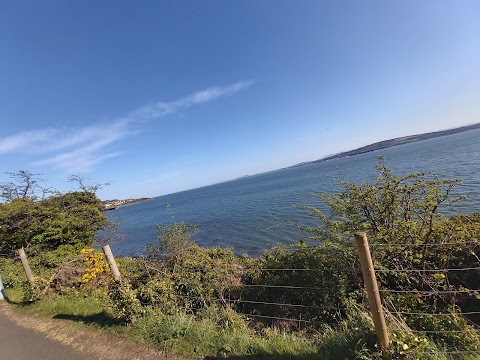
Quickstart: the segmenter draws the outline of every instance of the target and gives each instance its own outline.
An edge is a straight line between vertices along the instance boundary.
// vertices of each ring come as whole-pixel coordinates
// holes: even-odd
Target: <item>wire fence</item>
[[[480,239],[475,240],[460,242],[449,242],[427,243],[396,243],[392,244],[388,243],[374,243],[368,245],[372,248],[379,247],[434,247],[451,246],[474,245],[479,245],[480,247]]]
[[[443,312],[423,311],[403,311],[392,305],[391,302],[386,302],[385,309],[393,316],[403,319],[408,319],[410,324],[427,324],[421,319],[439,319],[440,323],[436,322],[438,328],[424,328],[412,326],[409,331],[415,335],[439,338],[445,338],[450,336],[463,337],[467,341],[469,330],[479,332],[478,323],[480,311],[463,311],[457,305]],[[474,289],[450,285],[447,280],[443,287],[428,289],[419,289],[412,285],[410,289],[406,288],[398,289],[378,289],[379,293],[392,296],[399,295],[427,296],[431,298],[430,303],[442,300],[442,296],[447,295],[456,296],[471,295],[475,305],[470,304],[471,308],[480,309],[480,289]],[[457,267],[406,269],[379,269],[374,272],[385,275],[406,273],[421,276],[427,276],[441,274],[446,280],[450,276],[457,276],[463,274],[468,274],[476,277],[480,276],[480,266]],[[383,247],[387,246],[402,247],[435,247],[461,245],[479,245],[480,241],[475,241],[456,243],[422,244],[373,244],[372,247]],[[478,354],[478,349],[473,350],[468,342],[466,342],[455,349],[440,350],[435,352],[451,356],[457,356],[471,354]],[[456,326],[453,320],[460,317],[472,326],[468,329],[463,326]],[[420,356],[433,353],[413,350],[409,350],[404,353]],[[397,326],[393,326],[393,330],[403,330]],[[470,320],[477,316],[477,322]]]
[[[321,265],[313,267],[307,263],[305,267],[295,266],[274,267],[270,266],[254,266],[226,265],[221,270],[208,263],[204,266],[183,267],[182,271],[200,276],[216,271],[216,276],[223,276],[225,282],[230,274],[241,280],[222,289],[198,289],[194,291],[177,289],[171,297],[189,312],[200,312],[207,306],[213,304],[231,308],[252,322],[257,321],[269,325],[284,325],[294,328],[309,327],[318,330],[325,326],[334,327],[346,320],[349,309],[346,304],[335,295],[335,291],[340,291],[346,294],[357,292],[357,295],[370,296],[365,277],[361,256],[359,261],[354,261],[348,266],[331,267]],[[477,266],[448,266],[447,261],[443,268],[430,268],[423,266],[416,268],[383,268],[373,271],[373,267],[367,269],[380,277],[379,286],[372,290],[388,301],[383,304],[382,311],[395,319],[388,322],[391,331],[401,330],[407,327],[409,332],[428,337],[445,337],[451,334],[462,334],[466,336],[468,331],[479,331],[477,326],[480,322],[480,288],[472,288],[448,284],[449,276],[467,275],[480,278],[480,259]],[[433,286],[429,283],[421,284],[405,282],[388,288],[383,287],[389,282],[384,278],[396,274],[405,274],[419,277],[441,275],[446,279],[442,286]],[[155,278],[161,278],[170,271],[159,263],[144,261],[144,267],[148,275],[143,278],[134,278],[128,279],[135,288],[140,288]],[[472,303],[469,309],[461,309],[455,301],[442,307],[440,312],[429,311],[428,303],[445,302],[444,296],[471,296]],[[372,248],[397,247],[412,248],[471,245],[479,246],[480,242],[478,240],[458,243],[449,242],[434,244],[370,244]],[[411,306],[393,305],[392,299],[405,295],[429,297],[418,309],[427,309],[423,311],[412,310]],[[428,317],[449,321],[448,326],[417,326],[418,320]],[[473,353],[466,343],[465,346],[457,349],[448,349],[445,353],[451,355]],[[289,249],[289,253],[326,250],[324,246]],[[467,320],[469,326],[468,330],[451,324],[450,319],[460,318]],[[163,307],[161,301],[141,300],[141,306]],[[0,254],[0,258],[11,257],[7,254]],[[414,354],[421,355],[421,351]]]
[[[243,291],[226,293],[223,297],[207,298],[199,296],[178,295],[179,299],[201,303],[212,302],[231,307],[248,318],[275,324],[286,323],[299,327],[310,326],[319,329],[323,326],[336,327],[346,318],[347,309],[343,303],[326,305],[324,301],[312,302],[316,294],[320,295],[333,291],[330,286],[318,286],[318,282],[311,285],[288,283],[288,279],[295,279],[295,276],[318,276],[329,277],[342,276],[348,279],[341,289],[347,294],[359,290],[366,293],[361,285],[362,273],[358,262],[348,267],[267,267],[232,267],[223,270],[240,273],[242,277],[254,273],[274,276],[275,283],[261,282],[243,282],[238,286]],[[390,332],[404,329],[407,320],[410,327],[408,331],[414,335],[428,337],[447,337],[451,335],[466,335],[468,331],[478,331],[477,323],[473,322],[471,318],[480,316],[480,310],[463,311],[457,306],[438,312],[428,311],[414,311],[410,308],[403,309],[397,306],[392,306],[387,302],[382,309],[396,321],[389,321]],[[384,298],[406,295],[429,297],[431,303],[435,303],[437,297],[470,295],[477,296],[477,308],[480,309],[480,289],[449,285],[447,281],[444,285],[427,289],[413,285],[409,288],[403,284],[399,287],[387,288],[381,287],[385,282],[382,276],[399,275],[403,274],[416,277],[441,275],[446,277],[463,275],[480,276],[480,260],[477,266],[446,266],[442,268],[421,267],[417,268],[382,268],[374,271],[380,276],[380,288],[376,290]],[[448,242],[431,244],[405,243],[386,244],[374,243],[369,246],[374,249],[397,248],[415,249],[451,246],[479,246],[480,240],[462,242]],[[415,322],[429,316],[447,322],[449,326],[427,327],[415,326]],[[470,349],[468,343],[463,347],[436,351],[451,356],[465,354],[472,354],[479,351]],[[290,253],[322,251],[326,249],[339,249],[335,247],[308,247],[306,248],[280,249]],[[469,329],[453,326],[451,319],[459,318],[465,319],[470,325]],[[207,273],[212,268],[192,267],[183,269],[193,273]],[[420,356],[428,353],[410,349],[410,353]],[[297,301],[286,301],[283,299],[294,299],[292,292],[297,295]],[[307,299],[302,295],[306,292],[313,295]],[[350,251],[357,246],[353,245],[345,247]],[[144,303],[145,306],[158,306],[154,303]],[[201,307],[191,307],[190,310],[199,311]],[[279,283],[279,279],[285,279],[285,283]],[[162,269],[152,269],[161,273]],[[404,325],[398,327],[398,322]],[[270,307],[272,311],[265,311]],[[287,316],[292,313],[296,316]],[[272,291],[276,297],[272,296]]]
[[[175,294],[173,298],[202,303],[215,303],[226,306],[233,306],[236,312],[249,318],[260,319],[264,319],[270,321],[274,324],[279,321],[300,327],[300,324],[323,325],[336,326],[342,319],[342,314],[347,310],[341,306],[334,307],[330,307],[280,302],[251,300],[240,298],[222,298],[207,296],[206,297]],[[320,321],[307,318],[300,318],[281,316],[276,316],[263,314],[255,308],[249,312],[237,307],[241,304],[256,305],[298,309],[312,309],[325,312],[326,311],[335,312],[336,321]],[[153,302],[140,302],[145,306],[160,307],[163,305]],[[188,310],[193,310],[197,311],[205,308],[188,306]],[[287,289],[297,289],[300,287],[282,286],[276,288]],[[302,289],[318,290],[319,288],[312,287],[312,288],[303,287]],[[269,286],[261,285],[265,288],[272,288]]]

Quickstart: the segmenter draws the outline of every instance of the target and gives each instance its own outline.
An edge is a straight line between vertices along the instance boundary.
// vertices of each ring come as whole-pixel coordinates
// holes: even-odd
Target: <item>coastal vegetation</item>
[[[24,171],[9,175],[15,182],[0,184],[0,197],[3,201],[0,205],[0,253],[13,254],[15,250],[24,247],[33,251],[55,251],[62,247],[69,247],[76,249],[91,245],[96,232],[107,225],[107,218],[100,212],[103,208],[101,201],[96,197],[91,187],[85,186],[81,178],[79,184],[83,187],[76,191],[65,193],[60,193],[41,187],[41,181],[37,175]]]
[[[120,281],[113,281],[102,253],[92,248],[95,231],[106,225],[101,203],[92,191],[81,191],[40,198],[26,190],[25,180],[17,185],[12,197],[0,205],[0,252],[8,256],[0,258],[1,272],[10,300],[21,304],[24,310],[79,321],[153,345],[167,352],[191,358],[271,359],[477,359],[480,346],[480,276],[480,213],[460,214],[447,218],[442,215],[442,209],[452,208],[464,198],[457,193],[460,180],[446,180],[423,172],[397,177],[381,159],[377,166],[377,177],[373,183],[356,184],[341,182],[342,188],[337,193],[317,195],[329,208],[328,214],[314,207],[303,207],[316,221],[316,227],[301,226],[306,238],[288,247],[279,246],[257,258],[236,255],[231,248],[201,248],[190,239],[197,229],[194,225],[176,221],[158,226],[159,238],[148,246],[144,258],[117,258],[122,277]],[[378,345],[363,286],[362,273],[352,237],[359,231],[365,231],[368,235],[389,331],[392,341],[386,350]],[[37,279],[34,288],[27,283],[13,251],[24,246]],[[11,183],[2,189],[15,188]]]

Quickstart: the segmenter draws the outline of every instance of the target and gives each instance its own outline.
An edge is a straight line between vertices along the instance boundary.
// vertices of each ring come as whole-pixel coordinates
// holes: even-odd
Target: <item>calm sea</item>
[[[326,210],[314,193],[330,193],[338,189],[337,180],[345,180],[356,183],[373,180],[376,174],[374,167],[380,155],[385,156],[387,165],[398,175],[421,171],[429,171],[443,178],[461,178],[465,183],[457,189],[457,193],[467,195],[468,199],[455,206],[455,212],[480,211],[480,129],[467,132],[408,144],[368,153],[312,165],[280,170],[201,188],[159,197],[151,200],[107,212],[108,217],[116,222],[123,237],[110,244],[117,255],[135,255],[143,253],[146,245],[157,238],[156,224],[172,223],[172,214],[176,220],[198,225],[199,231],[194,240],[202,246],[212,246],[233,247],[237,253],[247,253],[254,256],[275,245],[293,243],[307,235],[288,223],[292,222],[315,225],[315,220],[297,207],[303,205],[312,205]],[[166,209],[166,204],[170,204],[170,213]]]

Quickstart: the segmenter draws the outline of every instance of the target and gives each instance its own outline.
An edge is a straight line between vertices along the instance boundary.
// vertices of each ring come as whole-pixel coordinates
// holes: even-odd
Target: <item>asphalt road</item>
[[[0,359],[3,360],[88,360],[94,360],[94,358],[81,354],[68,346],[49,339],[40,333],[20,327],[13,322],[0,311]]]

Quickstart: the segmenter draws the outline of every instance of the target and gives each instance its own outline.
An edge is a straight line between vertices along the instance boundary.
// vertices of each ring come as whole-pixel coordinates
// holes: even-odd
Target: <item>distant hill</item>
[[[329,160],[351,156],[400,145],[413,142],[459,133],[477,129],[480,129],[480,123],[471,125],[447,130],[445,130],[413,135],[386,140],[378,142],[362,147],[352,150],[336,154],[317,160],[300,163],[290,167],[294,167],[323,162]]]

